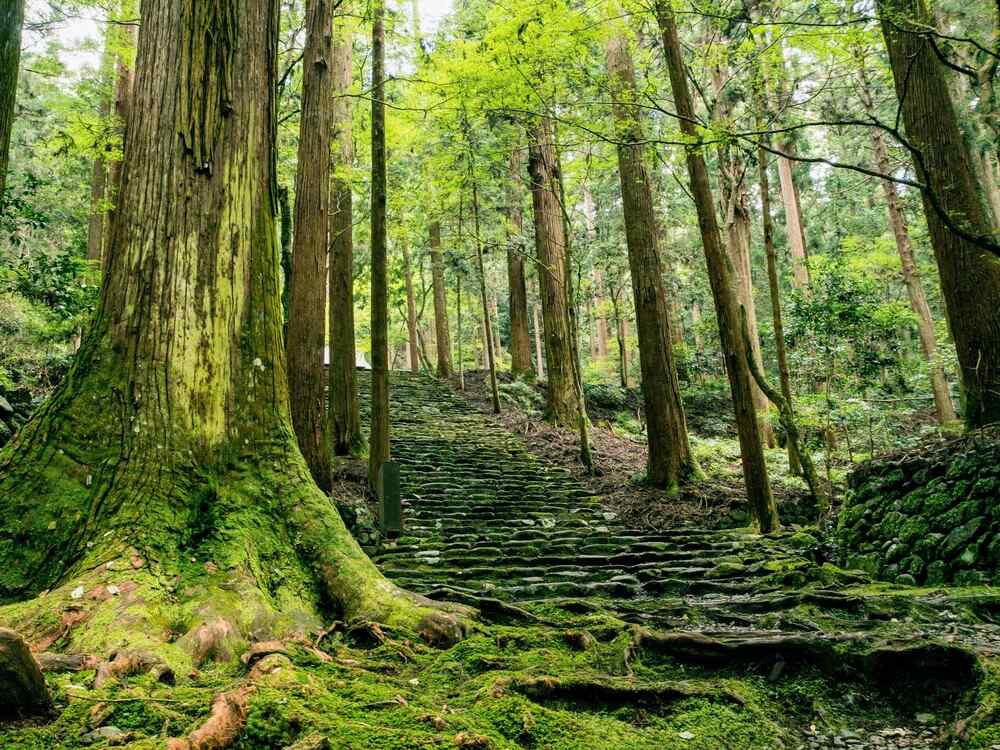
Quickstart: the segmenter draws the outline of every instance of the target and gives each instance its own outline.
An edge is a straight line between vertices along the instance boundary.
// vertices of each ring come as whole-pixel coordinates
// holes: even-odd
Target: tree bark
[[[326,411],[326,376],[324,370],[324,355],[326,324],[326,290],[328,249],[331,82],[331,9],[328,0],[309,0],[306,4],[306,36],[303,63],[303,89],[298,151],[292,269],[287,344],[292,421],[300,448],[314,478],[322,490],[329,491],[332,482],[330,455],[329,423]]]
[[[794,287],[802,293],[808,293],[810,282],[808,267],[806,261],[805,238],[799,197],[794,184],[791,160],[784,156],[778,156],[778,165],[780,189],[785,215],[787,239],[792,262]],[[789,153],[790,145],[782,144],[784,153]]]
[[[736,418],[746,490],[755,524],[762,533],[769,533],[780,526],[770,486],[751,389],[751,378],[740,328],[740,319],[732,268],[722,244],[705,161],[699,146],[690,146],[686,153],[691,189],[696,205],[710,283],[714,297],[722,347],[730,383]],[[697,123],[686,77],[686,71],[673,11],[668,0],[657,0],[655,7],[681,129],[689,138],[698,139]]]
[[[607,65],[611,87],[616,128],[619,170],[629,262],[636,310],[643,399],[647,424],[648,446],[647,479],[652,485],[674,491],[694,468],[677,374],[658,242],[650,181],[644,157],[644,138],[641,113],[634,103],[637,98],[634,70],[626,39],[620,36],[612,39],[607,46]]]
[[[414,291],[412,266],[409,249],[404,245],[402,249],[405,290],[407,313],[408,351],[409,360],[408,365],[412,372],[420,373],[420,365],[417,330],[417,315]]]
[[[385,57],[384,0],[374,0],[372,8],[373,18],[372,35],[372,150],[371,225],[371,282],[372,396],[369,448],[369,482],[376,487],[380,467],[390,458],[389,424],[388,334],[388,303],[386,209],[387,194],[384,73]]]
[[[105,162],[102,156],[98,155],[94,159],[92,167],[90,212],[88,222],[87,259],[98,263],[101,261],[104,243],[105,229],[107,218],[106,201],[107,171]]]
[[[778,259],[774,241],[774,231],[771,209],[770,183],[768,173],[768,154],[762,144],[758,148],[758,176],[761,193],[761,202],[763,234],[766,255],[770,298],[777,356],[781,394],[787,411],[787,419],[794,420],[794,404],[785,342],[778,270]],[[803,462],[800,456],[799,443],[795,440],[787,439],[787,448],[789,463],[789,473],[795,476],[802,475]],[[762,94],[758,93],[755,103],[760,113],[758,123],[763,119],[764,102]],[[766,146],[767,139],[765,135],[763,143]]]
[[[61,599],[83,580],[88,587],[110,583],[125,568],[146,601],[162,601],[168,581],[197,593],[198,624],[177,641],[164,642],[161,627],[130,617],[128,639],[179,655],[204,624],[220,617],[256,617],[273,625],[276,639],[322,623],[320,612],[332,604],[339,616],[416,626],[436,605],[403,592],[384,579],[350,535],[328,498],[313,483],[292,432],[282,336],[275,223],[275,75],[279,2],[271,0],[221,0],[209,11],[197,3],[144,0],[134,107],[129,119],[119,220],[112,225],[107,246],[108,268],[97,313],[66,379],[0,455],[0,511],[15,539],[0,539],[0,598],[18,598],[50,588]],[[85,641],[88,654],[121,646],[122,630],[103,625],[119,615],[95,603]],[[214,561],[224,573],[213,577],[190,563],[190,557]],[[35,616],[51,611],[51,600],[39,599]],[[66,633],[67,648],[80,648],[73,633]]]
[[[548,420],[566,427],[577,428],[580,414],[573,369],[573,354],[568,305],[565,226],[562,213],[552,123],[548,117],[540,117],[530,137],[528,168],[531,180],[536,249],[543,323],[547,380],[545,416]]]
[[[475,244],[483,317],[484,349],[484,358],[488,367],[493,410],[493,414],[501,414],[501,408],[498,388],[496,364],[496,352],[493,338],[494,334],[490,313],[481,240],[478,194],[478,185],[473,175],[472,177],[472,201],[475,235]],[[473,169],[472,162],[470,158],[470,173]]]
[[[352,80],[353,23],[347,14],[334,16],[332,55],[332,85],[334,93],[330,120],[333,162],[330,177],[329,273],[328,287],[329,311],[328,420],[334,455],[349,455],[360,452],[364,442],[361,429],[356,371],[357,364],[355,336],[352,173],[354,158],[353,129],[353,101],[350,95]]]
[[[950,229],[938,212],[937,207],[967,231],[980,236],[992,235],[993,229],[985,214],[969,153],[959,129],[957,117],[948,89],[945,73],[925,30],[934,26],[923,0],[879,0],[878,6],[906,134],[914,150],[915,171],[926,189],[922,191],[925,215],[937,263],[950,326],[957,350],[963,388],[965,422],[970,429],[1000,420],[1000,304],[1000,264],[985,251]]]
[[[534,373],[531,360],[531,343],[529,331],[526,283],[524,269],[525,248],[523,240],[522,177],[523,165],[522,148],[518,145],[511,150],[507,188],[507,209],[508,231],[507,266],[510,326],[511,372],[516,377],[531,377]]]
[[[752,346],[752,355],[759,369],[763,372],[763,362],[753,290],[751,255],[751,220],[746,179],[746,166],[741,156],[727,144],[721,144],[718,149],[722,211],[726,227],[728,254],[734,270],[738,304],[746,311],[749,339]],[[769,412],[770,402],[757,383],[753,381],[751,388],[763,438],[767,447],[774,448],[776,443]],[[717,66],[713,73],[713,83],[716,97],[715,120],[724,125],[731,115],[726,101],[721,69]]]
[[[437,371],[438,377],[447,379],[451,377],[453,373],[451,349],[443,259],[441,249],[441,222],[435,221],[430,224],[429,231],[429,242],[431,258],[433,290],[434,296],[435,340],[437,355]]]
[[[121,129],[122,152],[124,155],[124,145],[128,137],[128,126],[135,82],[134,61],[128,51],[136,46],[137,32],[136,26],[129,24],[122,24],[115,29],[118,39],[119,51],[116,66],[116,77],[114,95],[114,110]],[[109,205],[107,217],[105,223],[105,229],[116,221],[123,167],[123,160],[119,159],[110,162],[107,166],[107,179],[105,191],[105,200]],[[121,9],[123,14],[130,3],[123,3]]]
[[[22,29],[24,14],[25,0],[8,0],[0,12],[0,77],[0,201],[4,195],[8,165],[11,134],[14,117],[18,80]]]
[[[916,316],[918,333],[924,358],[928,365],[930,382],[939,422],[944,425],[957,419],[943,367],[936,359],[937,344],[932,316],[915,262],[906,219],[899,204],[899,196],[895,183],[888,179],[882,179],[882,183],[890,226],[892,230],[901,264],[901,272],[912,310]],[[872,128],[872,136],[875,170],[889,176],[893,171],[883,133],[879,128]],[[874,104],[871,97],[863,60],[859,72],[863,103],[869,116],[874,117]]]
[[[534,334],[535,354],[536,370],[539,377],[544,379],[545,371],[541,327],[539,312],[539,306],[535,303],[532,307]]]
[[[607,358],[609,336],[608,323],[605,311],[604,287],[602,270],[595,265],[592,272],[593,296],[592,316],[595,330],[592,339],[591,355],[594,359],[603,360]],[[592,192],[585,182],[581,187],[583,199],[583,210],[586,226],[588,242],[594,244],[598,240],[597,227],[597,208]]]

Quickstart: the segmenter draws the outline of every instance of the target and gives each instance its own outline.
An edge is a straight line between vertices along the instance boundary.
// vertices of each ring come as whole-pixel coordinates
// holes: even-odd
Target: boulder
[[[16,719],[44,713],[50,705],[50,697],[41,671],[23,638],[17,632],[0,627],[0,720]]]

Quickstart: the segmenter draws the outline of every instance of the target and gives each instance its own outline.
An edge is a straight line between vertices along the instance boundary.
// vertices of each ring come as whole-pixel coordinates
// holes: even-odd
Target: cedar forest
[[[0,0],[0,748],[18,750],[124,747],[136,750],[593,749],[1000,748],[1000,308],[1000,4],[970,0]]]

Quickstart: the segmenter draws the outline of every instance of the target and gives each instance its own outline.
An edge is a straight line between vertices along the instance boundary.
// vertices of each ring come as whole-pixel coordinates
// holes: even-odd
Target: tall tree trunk
[[[694,467],[690,449],[674,356],[666,296],[664,286],[650,181],[644,158],[644,139],[641,112],[634,104],[637,98],[634,69],[625,37],[615,37],[607,45],[607,64],[613,99],[613,111],[619,143],[617,149],[628,253],[636,311],[643,400],[647,424],[648,446],[647,479],[654,486],[674,491]]]
[[[539,305],[533,304],[532,308],[534,335],[535,352],[536,372],[540,378],[545,378],[545,369],[541,327],[539,311]]]
[[[701,307],[699,302],[695,301],[691,307],[691,326],[693,333],[693,338],[696,350],[700,353],[704,347],[704,343],[702,335],[700,331],[701,315]]]
[[[944,425],[957,419],[942,365],[936,359],[937,344],[932,316],[916,265],[906,220],[899,203],[899,198],[895,183],[888,179],[881,180],[885,197],[890,226],[893,232],[900,261],[903,281],[906,288],[911,307],[917,318],[917,327],[923,353],[929,368],[929,377],[939,422]],[[885,175],[890,175],[892,171],[889,155],[882,130],[872,127],[873,150],[876,170]],[[869,116],[874,117],[874,107],[862,59],[859,71],[863,104]]]
[[[523,167],[522,147],[516,146],[511,149],[507,187],[507,209],[508,231],[507,266],[510,327],[511,373],[516,377],[530,377],[534,371],[531,361],[531,343],[529,331],[526,283],[524,269],[525,248],[523,241],[522,175]]]
[[[1000,421],[1000,307],[1000,264],[985,251],[949,228],[937,208],[974,235],[991,236],[994,229],[985,214],[968,151],[961,134],[942,65],[925,30],[934,26],[923,0],[879,0],[878,7],[883,17],[883,30],[907,137],[919,156],[914,160],[918,178],[928,187],[923,192],[924,209],[937,263],[949,321],[958,356],[963,387],[965,423],[971,428]]]
[[[608,323],[604,309],[605,305],[603,277],[601,269],[596,266],[592,270],[593,298],[592,315],[595,328],[592,345],[592,357],[599,360],[607,359],[609,335]],[[592,193],[588,186],[585,182],[581,187],[583,198],[583,209],[586,227],[588,242],[593,245],[597,240],[597,207]]]
[[[408,351],[408,365],[412,372],[420,373],[420,366],[417,331],[417,312],[414,291],[412,266],[409,249],[404,245],[402,249],[405,290],[407,313]]]
[[[7,0],[0,11],[0,200],[2,200],[5,190],[12,125],[14,119],[20,57],[21,37],[24,14],[25,0]]]
[[[781,395],[785,404],[787,417],[790,421],[794,419],[794,404],[785,342],[778,270],[778,261],[774,238],[774,230],[771,212],[771,197],[768,170],[767,136],[764,137],[763,145],[759,146],[757,152],[759,185],[761,193],[761,204],[763,237],[767,261],[769,289],[778,365]],[[787,446],[790,475],[801,476],[803,468],[798,443],[788,437]],[[758,110],[758,129],[763,125],[764,113],[764,97],[762,92],[756,91],[755,104]],[[748,326],[747,334],[751,336]]]
[[[170,650],[185,670],[195,664],[183,644],[199,641],[195,629],[218,618],[246,648],[238,623],[250,615],[273,625],[272,635],[280,639],[322,623],[320,611],[332,604],[343,615],[414,627],[436,605],[405,594],[383,578],[350,535],[328,498],[312,482],[291,428],[280,311],[274,212],[276,199],[274,85],[279,3],[275,0],[220,0],[211,9],[172,0],[144,0],[134,108],[129,120],[119,218],[111,228],[100,305],[69,375],[0,456],[0,513],[11,522],[19,543],[0,543],[0,597],[22,597],[46,589],[65,599],[82,578],[87,586],[108,585],[126,567],[140,600],[161,601],[175,580],[197,599],[198,621],[172,645],[163,641],[162,628],[139,617],[129,621],[129,641]],[[116,617],[116,599],[93,603],[91,623],[66,636],[67,647],[80,651],[79,632],[89,653],[108,653],[121,645],[121,629],[103,626]],[[190,557],[215,561],[225,574],[193,573]],[[41,611],[51,612],[51,601],[40,600]]]
[[[552,123],[548,117],[540,117],[530,137],[529,158],[536,250],[543,321],[547,380],[545,415],[547,419],[566,427],[577,428],[580,415],[573,368],[572,334],[568,309],[565,225],[562,212]]]
[[[372,131],[371,244],[371,282],[372,396],[369,453],[369,480],[372,486],[376,486],[381,465],[390,458],[389,425],[387,242],[386,211],[387,189],[384,85],[385,41],[384,19],[385,13],[385,0],[374,0],[372,8],[373,18],[372,37]]]
[[[722,212],[726,227],[728,254],[734,270],[737,300],[739,304],[746,312],[748,330],[754,359],[759,369],[763,372],[763,362],[753,290],[751,255],[751,220],[746,179],[746,166],[741,156],[726,143],[718,147]],[[751,383],[753,399],[760,423],[760,429],[766,446],[772,448],[777,446],[769,412],[770,401],[755,381]],[[731,113],[727,101],[722,78],[723,70],[717,66],[713,72],[713,83],[716,99],[715,120],[723,126],[727,125]]]
[[[434,300],[435,332],[435,340],[437,355],[437,372],[439,378],[450,378],[453,373],[451,349],[443,259],[441,249],[441,226],[439,221],[433,221],[429,228],[429,242],[431,259]]]
[[[990,211],[994,227],[1000,225],[1000,186],[997,181],[994,165],[996,156],[994,150],[978,150],[976,155],[978,168],[977,173],[982,176],[981,183]]]
[[[354,308],[353,212],[352,175],[354,156],[353,131],[353,101],[350,95],[352,76],[353,23],[346,12],[334,16],[331,82],[334,94],[330,121],[333,158],[330,171],[329,274],[328,286],[329,308],[328,422],[334,455],[347,455],[359,452],[363,446],[356,375],[357,365]]]
[[[793,283],[796,289],[803,293],[807,293],[810,285],[809,271],[806,262],[805,239],[798,194],[794,185],[791,159],[784,156],[778,156],[778,165],[780,188],[785,215],[786,230],[793,270]],[[788,153],[789,146],[783,143],[783,152]]]
[[[314,478],[321,489],[329,490],[331,485],[330,443],[325,400],[326,379],[324,365],[328,244],[331,81],[329,66],[331,58],[331,10],[328,0],[309,0],[306,4],[306,37],[303,61],[303,90],[298,151],[292,269],[287,344],[292,421],[300,448]]]
[[[498,387],[496,364],[496,354],[493,338],[494,334],[490,313],[481,240],[478,192],[477,183],[473,174],[472,179],[472,201],[475,235],[475,244],[483,317],[484,347],[484,358],[488,366],[493,410],[494,414],[501,414],[501,409]],[[472,163],[470,159],[470,173],[472,170]]]
[[[754,409],[750,374],[740,328],[740,315],[731,265],[722,244],[705,160],[700,150],[692,147],[686,153],[691,189],[698,214],[709,278],[714,297],[722,347],[728,373],[736,416],[746,490],[755,524],[762,533],[769,533],[780,526],[768,478],[757,417]],[[668,0],[657,0],[655,10],[660,29],[676,107],[682,132],[690,138],[698,139],[694,109],[686,77],[686,71],[673,11]]]

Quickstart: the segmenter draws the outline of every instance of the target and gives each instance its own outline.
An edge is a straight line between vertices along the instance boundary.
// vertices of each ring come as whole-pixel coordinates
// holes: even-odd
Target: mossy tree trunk
[[[5,191],[11,133],[14,118],[20,58],[21,36],[24,16],[25,0],[7,0],[0,11],[0,199]]]
[[[306,7],[302,94],[296,180],[295,218],[287,343],[288,373],[292,420],[300,448],[320,489],[329,490],[331,483],[330,443],[326,410],[324,359],[326,324],[327,244],[329,200],[331,78],[331,10],[328,0],[307,0]]]
[[[618,159],[628,253],[637,320],[640,365],[642,373],[641,385],[647,425],[648,443],[647,479],[652,485],[674,491],[694,468],[676,369],[649,176],[645,162],[645,151],[641,112],[635,105],[637,95],[634,70],[626,38],[618,35],[607,44],[607,62],[616,128]]]
[[[532,376],[534,372],[531,361],[531,341],[529,331],[527,297],[524,263],[525,249],[523,239],[523,150],[520,144],[511,149],[507,187],[507,235],[508,239],[507,262],[508,292],[510,327],[511,372],[516,377]]]
[[[537,262],[544,333],[546,388],[545,418],[566,427],[577,428],[581,416],[576,389],[573,362],[573,345],[568,305],[565,227],[560,199],[559,179],[552,122],[548,117],[541,117],[530,134],[529,161]]]
[[[68,647],[98,653],[140,646],[171,654],[191,665],[202,626],[211,621],[240,641],[252,632],[277,637],[307,630],[328,617],[364,617],[416,626],[426,617],[440,618],[431,602],[408,595],[385,580],[351,537],[336,510],[311,479],[291,428],[279,299],[278,254],[275,235],[274,82],[278,0],[228,0],[206,7],[169,0],[145,0],[118,222],[112,225],[100,305],[76,359],[60,387],[0,454],[0,598],[26,598],[48,589],[46,596],[0,611],[0,623],[36,633],[43,614],[71,600],[70,590],[131,582],[135,595],[118,599],[89,597],[78,605],[87,617],[63,635]],[[190,632],[166,643],[154,606],[173,591],[197,613]]]
[[[376,487],[380,466],[390,458],[389,424],[387,232],[386,219],[387,181],[384,86],[385,40],[384,18],[385,14],[384,0],[374,0],[372,8],[372,92],[371,260],[371,330],[372,366],[371,415],[368,474],[371,485]]]
[[[878,5],[906,135],[912,147],[917,175],[926,188],[923,192],[924,210],[939,272],[949,322],[958,357],[963,388],[965,423],[971,428],[1000,421],[1000,304],[1000,264],[995,257],[949,227],[938,209],[971,236],[993,237],[993,229],[980,198],[979,187],[947,84],[945,70],[936,53],[933,39],[925,32],[935,26],[923,0],[879,0]]]
[[[441,378],[450,378],[453,373],[450,332],[449,328],[443,258],[441,248],[441,225],[439,221],[432,221],[429,227],[429,244],[431,259],[435,329],[435,341],[437,357],[437,375]]]
[[[714,299],[722,349],[730,384],[736,419],[745,485],[755,525],[763,533],[770,533],[780,525],[769,482],[759,426],[753,401],[750,372],[747,363],[744,342],[740,332],[740,311],[735,290],[735,281],[731,263],[722,244],[707,168],[701,149],[693,104],[686,76],[686,68],[673,10],[668,0],[657,0],[655,11],[662,38],[676,108],[682,132],[695,142],[687,150],[686,157],[691,189],[696,206],[710,283]]]
[[[333,157],[330,176],[329,273],[328,285],[329,301],[329,321],[328,410],[330,435],[335,455],[347,455],[357,452],[363,447],[356,376],[356,354],[354,304],[353,212],[352,175],[354,152],[352,131],[353,107],[350,92],[352,81],[353,24],[345,10],[334,17],[332,53],[332,84],[334,91],[330,120]]]

